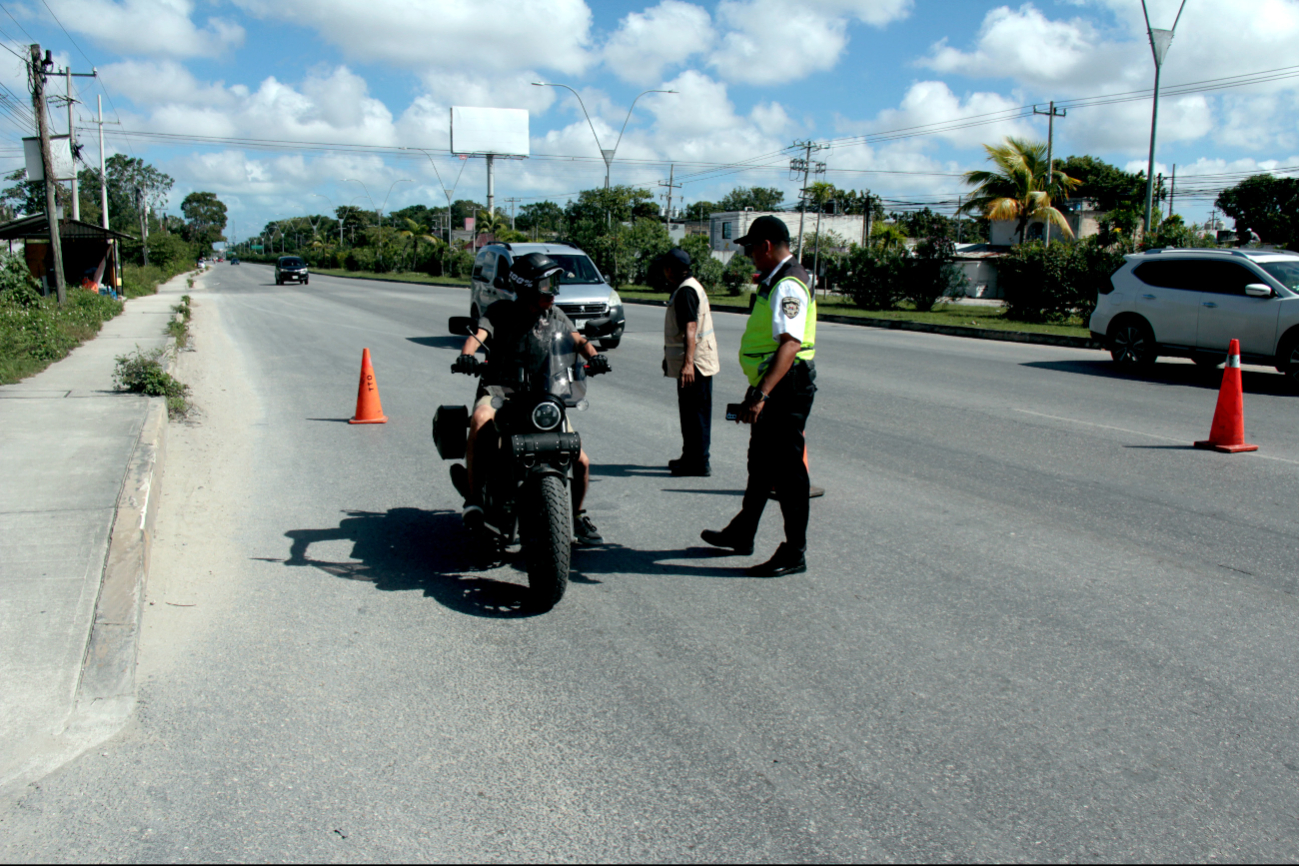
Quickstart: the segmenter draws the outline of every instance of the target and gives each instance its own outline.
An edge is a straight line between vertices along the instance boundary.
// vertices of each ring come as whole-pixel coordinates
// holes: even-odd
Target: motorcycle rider
[[[484,426],[494,419],[496,412],[486,385],[512,383],[521,365],[531,375],[546,372],[549,339],[555,332],[568,332],[574,341],[576,351],[588,359],[587,372],[593,376],[611,370],[607,357],[597,353],[594,344],[581,335],[566,314],[554,305],[558,279],[563,268],[543,253],[535,252],[519,257],[510,267],[506,281],[516,294],[516,300],[499,300],[488,306],[451,369],[455,372],[472,374],[485,364],[474,356],[479,346],[486,346],[488,354],[470,421],[464,471],[458,464],[452,467],[453,482],[466,499],[465,522],[482,519],[482,511],[476,500],[474,454],[477,437]],[[573,468],[574,535],[579,544],[600,544],[604,540],[582,506],[589,488],[590,460],[583,448]]]

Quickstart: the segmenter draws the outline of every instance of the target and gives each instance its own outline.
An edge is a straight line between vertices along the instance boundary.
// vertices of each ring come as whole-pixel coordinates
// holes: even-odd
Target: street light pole
[[[1151,226],[1154,185],[1154,169],[1160,82],[1162,63],[1171,44],[1177,24],[1184,8],[1186,0],[1182,1],[1172,27],[1166,30],[1151,28],[1146,1],[1142,0],[1143,11],[1155,65],[1155,78],[1153,100],[1144,215],[1144,232],[1149,233]]]
[[[575,95],[593,133],[597,146],[606,165],[605,189],[609,190],[611,182],[611,165],[637,101],[643,96],[649,93],[665,93],[678,94],[680,91],[655,89],[644,91],[637,95],[631,104],[617,139],[612,150],[603,148],[590,117],[578,92],[568,85],[564,84],[540,82],[533,82],[533,86],[554,87],[561,87],[567,89]],[[611,211],[608,219],[611,226]]]

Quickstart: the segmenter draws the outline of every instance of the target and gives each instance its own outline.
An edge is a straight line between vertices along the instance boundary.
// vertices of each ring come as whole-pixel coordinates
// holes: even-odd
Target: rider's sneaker
[[[591,520],[586,511],[582,510],[575,516],[574,525],[574,533],[576,542],[581,545],[597,545],[603,543],[604,539]]]
[[[470,498],[470,492],[467,468],[462,464],[457,463],[450,466],[450,477],[454,487],[461,496],[467,500]]]

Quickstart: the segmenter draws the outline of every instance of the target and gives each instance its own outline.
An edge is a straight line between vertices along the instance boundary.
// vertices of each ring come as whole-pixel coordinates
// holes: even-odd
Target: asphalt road
[[[476,573],[466,554],[455,495],[428,434],[435,405],[469,402],[474,383],[448,373],[458,347],[444,323],[468,304],[464,291],[327,278],[277,289],[267,268],[219,266],[196,297],[196,348],[183,365],[203,414],[171,444],[146,621],[138,718],[113,741],[52,774],[0,811],[0,860],[84,860],[1293,860],[1299,857],[1298,604],[1299,398],[1284,395],[1278,374],[1246,368],[1246,432],[1259,454],[1227,456],[1190,449],[1209,429],[1219,376],[1173,361],[1141,377],[1116,376],[1100,353],[824,324],[819,328],[817,401],[809,428],[813,480],[829,492],[813,504],[808,574],[775,580],[746,579],[740,569],[769,555],[780,539],[779,510],[769,510],[754,558],[718,557],[697,540],[701,527],[721,527],[739,505],[746,431],[720,421],[721,405],[743,394],[734,363],[719,378],[712,478],[673,479],[662,467],[679,446],[672,384],[659,375],[661,309],[629,307],[629,332],[576,423],[595,465],[589,508],[609,545],[576,553],[574,582],[559,608],[539,616],[519,608],[524,575],[512,566]],[[350,427],[361,348],[370,347],[388,425]],[[723,354],[735,352],[743,318],[717,315]]]

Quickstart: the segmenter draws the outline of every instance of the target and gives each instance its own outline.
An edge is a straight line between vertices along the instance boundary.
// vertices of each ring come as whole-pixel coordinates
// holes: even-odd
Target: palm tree
[[[412,270],[417,260],[418,245],[421,240],[436,246],[440,241],[431,234],[432,230],[429,226],[422,224],[415,220],[403,217],[404,228],[397,233],[403,238],[410,238],[412,242]]]
[[[494,235],[499,235],[509,229],[509,224],[502,213],[494,211],[479,211],[475,225],[475,232],[479,234],[485,233]]]
[[[1040,218],[1058,227],[1069,237],[1073,234],[1064,216],[1052,203],[1068,198],[1068,193],[1083,183],[1056,168],[1049,183],[1045,144],[1008,137],[1002,145],[985,145],[989,160],[995,165],[995,171],[981,170],[967,172],[964,177],[965,183],[977,187],[974,194],[959,210],[963,212],[979,212],[990,220],[1017,220],[1016,229],[1022,244],[1028,223],[1035,218]]]

